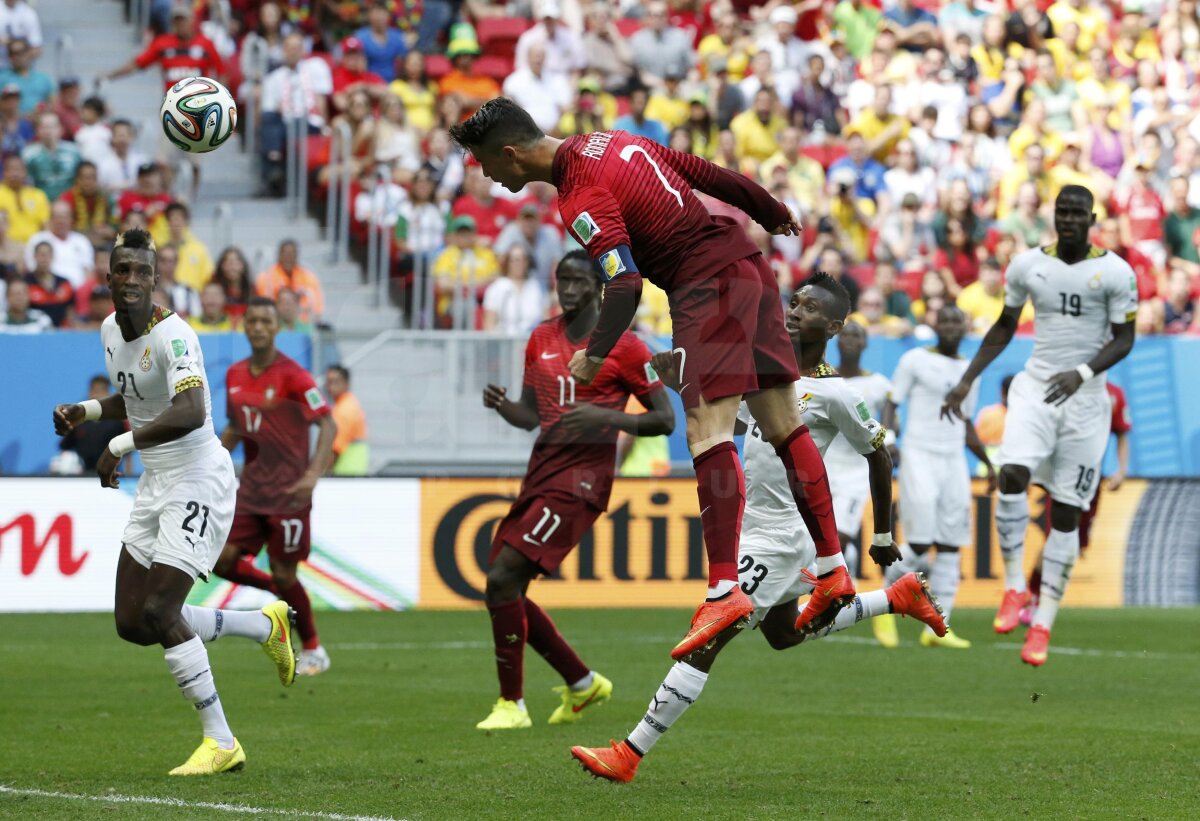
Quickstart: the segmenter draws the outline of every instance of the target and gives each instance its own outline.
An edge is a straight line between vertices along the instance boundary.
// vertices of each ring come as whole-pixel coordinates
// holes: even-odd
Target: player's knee
[[[182,618],[179,607],[162,597],[152,595],[146,598],[142,613],[143,622],[154,638],[154,642],[166,637]]]
[[[292,587],[297,581],[297,568],[295,564],[289,563],[277,563],[272,561],[270,565],[272,580],[275,586],[278,590],[282,590]]]
[[[999,473],[999,488],[1001,493],[1011,494],[1024,492],[1027,488],[1030,480],[1030,474],[1028,469],[1019,465],[1003,465]]]
[[[117,612],[115,620],[117,635],[124,641],[141,646],[147,646],[157,643],[157,639],[153,631],[149,628],[140,614],[128,614]]]
[[[1064,532],[1070,532],[1078,529],[1081,516],[1081,508],[1054,502],[1051,513],[1051,523],[1052,529]]]
[[[495,603],[513,601],[519,598],[528,579],[511,568],[500,565],[494,565],[489,569],[486,581],[485,595],[488,602]]]

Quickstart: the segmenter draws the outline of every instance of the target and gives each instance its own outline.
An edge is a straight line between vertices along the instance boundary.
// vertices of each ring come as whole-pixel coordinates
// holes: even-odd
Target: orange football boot
[[[735,586],[728,594],[716,601],[706,601],[697,609],[688,632],[671,652],[671,657],[678,661],[707,644],[728,627],[740,622],[744,625],[754,609],[751,601],[739,586]]]
[[[596,777],[612,781],[626,783],[633,780],[641,758],[627,743],[610,741],[611,748],[588,748],[574,745],[570,751],[571,755],[580,762],[584,769]]]
[[[1033,666],[1040,666],[1047,662],[1050,632],[1046,627],[1039,625],[1033,625],[1027,633],[1021,653],[1022,661]]]
[[[906,574],[885,590],[894,614],[904,616],[910,616],[930,627],[939,638],[944,637],[947,631],[940,606],[932,594],[924,573],[912,572]]]
[[[999,609],[993,621],[993,628],[996,633],[1007,634],[1016,628],[1019,622],[1021,609],[1029,604],[1030,598],[1028,591],[1019,591],[1012,589],[1006,589]]]
[[[840,566],[823,577],[819,578],[806,569],[803,573],[805,581],[814,587],[811,595],[804,608],[795,621],[795,630],[805,634],[815,634],[831,624],[839,611],[853,602],[856,594],[855,588],[846,567]]]

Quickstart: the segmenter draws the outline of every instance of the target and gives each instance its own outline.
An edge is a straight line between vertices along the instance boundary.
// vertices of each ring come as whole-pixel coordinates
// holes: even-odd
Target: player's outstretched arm
[[[985,467],[987,472],[988,494],[993,493],[997,488],[997,473],[971,419],[968,417],[964,419],[966,437],[965,442],[968,449]]]
[[[651,407],[646,413],[633,414],[589,404],[577,404],[562,416],[560,423],[564,429],[573,433],[586,433],[608,428],[614,428],[635,436],[659,436],[672,434],[675,424],[675,413],[665,391],[659,390],[649,395]]]
[[[537,410],[535,390],[529,386],[524,387],[519,402],[513,402],[507,398],[507,388],[490,384],[483,391],[483,403],[485,407],[495,409],[510,425],[526,430],[533,430],[540,425],[540,417]]]
[[[1106,345],[1101,348],[1089,362],[1074,369],[1056,374],[1048,380],[1049,386],[1045,398],[1047,404],[1062,404],[1075,393],[1085,381],[1117,364],[1129,354],[1134,344],[1136,334],[1133,322],[1125,322],[1111,325],[1112,337]]]
[[[999,355],[1007,346],[1015,335],[1023,305],[1017,306],[1006,305],[1000,316],[986,334],[979,349],[958,384],[947,394],[940,413],[941,418],[955,417],[964,419],[961,406],[968,394],[973,383],[979,376]]]
[[[1128,474],[1130,461],[1130,450],[1129,435],[1124,432],[1116,432],[1117,448],[1118,470],[1108,478],[1108,489],[1113,492],[1120,488]]]
[[[882,444],[871,453],[865,455],[869,468],[869,481],[873,510],[873,529],[875,537],[868,553],[878,566],[887,567],[900,559],[900,551],[892,536],[891,512],[892,508],[892,481],[893,467],[891,458],[886,446]]]
[[[123,420],[127,418],[124,397],[119,394],[114,394],[99,400],[88,400],[83,403],[60,404],[56,406],[53,412],[53,419],[56,435],[65,436],[85,421],[106,420]]]

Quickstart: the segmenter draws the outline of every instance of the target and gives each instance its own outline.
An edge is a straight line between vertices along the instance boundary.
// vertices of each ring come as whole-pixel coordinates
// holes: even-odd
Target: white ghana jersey
[[[869,479],[869,466],[860,453],[852,447],[846,437],[840,436],[835,438],[824,455],[824,461],[832,482],[836,473],[840,477],[845,476],[851,483],[859,483],[860,478],[864,490]],[[891,383],[885,375],[877,373],[864,373],[854,377],[843,377],[847,386],[857,391],[865,401],[871,417],[877,419],[882,418],[883,407],[891,389]],[[845,474],[855,474],[853,478]]]
[[[829,375],[803,377],[794,384],[802,417],[819,452],[824,455],[833,440],[841,434],[859,454],[869,454],[881,446],[885,430],[872,416],[861,394],[827,366]],[[744,448],[744,460],[746,483],[746,505],[744,515],[744,527],[753,527],[756,522],[771,523],[789,521],[800,528],[804,527],[797,510],[783,464],[772,445],[763,439],[744,401],[739,410],[739,417],[748,427]]]
[[[1030,298],[1035,308],[1035,349],[1024,370],[1036,379],[1045,381],[1056,373],[1073,369],[1088,362],[1111,338],[1111,325],[1135,322],[1137,306],[1137,278],[1130,266],[1117,255],[1092,246],[1086,258],[1070,266],[1058,258],[1056,245],[1027,250],[1013,258],[1006,275],[1005,305],[1020,308]],[[1104,392],[1105,379],[1093,379],[1084,384],[1087,389]]]
[[[900,359],[892,378],[891,399],[897,406],[906,405],[902,443],[902,449],[917,448],[927,452],[948,454],[961,451],[965,444],[966,432],[965,421],[954,417],[942,418],[940,411],[946,395],[961,379],[970,361],[961,357],[947,357],[930,348],[916,348],[905,353]],[[968,418],[973,417],[979,389],[977,380],[972,386],[962,406],[963,415]]]
[[[135,432],[169,409],[173,397],[181,391],[196,387],[203,391],[205,418],[203,426],[179,439],[139,451],[146,469],[169,469],[186,464],[197,452],[210,450],[219,445],[213,425],[210,392],[205,376],[203,354],[194,330],[176,314],[156,306],[147,332],[130,342],[125,341],[114,314],[109,315],[101,326],[101,338],[109,377],[116,390],[124,396],[127,416]]]

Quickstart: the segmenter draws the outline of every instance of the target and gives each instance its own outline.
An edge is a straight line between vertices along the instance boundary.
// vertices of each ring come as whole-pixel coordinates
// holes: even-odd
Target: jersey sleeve
[[[312,376],[309,372],[297,365],[292,371],[289,382],[290,386],[291,398],[300,404],[303,416],[310,424],[331,413],[330,408]]]
[[[525,351],[524,362],[523,379],[522,384],[524,389],[533,389],[535,385],[533,371],[535,362],[539,352],[539,334],[536,329],[527,343]]]
[[[649,410],[652,406],[650,397],[664,388],[651,363],[652,355],[643,340],[631,336],[621,351],[621,381],[633,395]]]
[[[1025,304],[1029,297],[1028,285],[1026,280],[1027,258],[1024,253],[1014,258],[1006,272],[1005,281],[1004,303],[1006,307],[1015,308],[1022,308]]]
[[[156,343],[156,357],[163,368],[166,378],[168,393],[172,398],[186,390],[203,386],[205,381],[203,369],[198,358],[200,347],[198,338],[192,329],[181,320],[162,334]]]
[[[914,378],[914,373],[911,354],[905,354],[898,362],[896,370],[893,375],[887,398],[894,404],[899,405],[906,401],[913,386]]]
[[[593,259],[598,261],[609,252],[623,245],[629,247],[630,239],[619,206],[614,197],[606,190],[597,186],[586,186],[572,191],[559,206],[564,223],[573,237],[589,254]],[[614,269],[613,273],[605,270],[606,279],[611,279],[621,272]]]
[[[854,449],[862,455],[867,455],[875,451],[883,444],[885,433],[883,426],[872,417],[865,400],[859,391],[849,385],[844,384],[835,401],[830,403],[831,420]]]
[[[159,60],[161,55],[162,45],[160,38],[155,38],[135,59],[135,63],[140,69],[144,69],[148,67]]]
[[[1132,431],[1132,422],[1125,396],[1123,391],[1110,383],[1109,387],[1112,398],[1112,410],[1111,429],[1113,434],[1126,434]]]
[[[1122,260],[1120,264],[1113,267],[1105,278],[1105,285],[1108,308],[1108,319],[1111,324],[1124,324],[1136,322],[1138,299],[1137,277],[1131,267]]]

